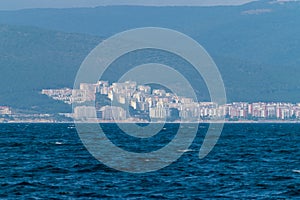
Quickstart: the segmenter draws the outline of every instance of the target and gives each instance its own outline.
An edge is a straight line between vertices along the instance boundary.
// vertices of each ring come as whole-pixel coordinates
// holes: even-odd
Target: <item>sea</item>
[[[300,124],[225,124],[221,136],[213,150],[204,159],[199,159],[199,151],[209,124],[200,124],[196,137],[192,144],[179,159],[168,166],[156,171],[145,173],[131,173],[119,171],[108,167],[93,157],[85,147],[79,137],[74,124],[0,124],[0,199],[300,199]],[[164,133],[158,135],[156,139],[148,140],[135,140],[128,137],[124,137],[115,124],[101,124],[111,139],[117,145],[129,151],[144,152],[159,148],[168,143],[174,136],[179,124],[166,124],[163,129]]]

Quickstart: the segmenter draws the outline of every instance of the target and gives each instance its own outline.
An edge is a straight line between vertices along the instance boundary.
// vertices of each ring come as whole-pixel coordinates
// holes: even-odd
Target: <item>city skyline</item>
[[[111,84],[107,81],[100,81],[95,84],[81,83],[79,89],[73,90],[69,88],[54,90],[50,89],[42,91],[42,94],[46,95],[56,100],[69,104],[74,104],[74,117],[76,120],[97,118],[105,120],[114,120],[114,116],[118,120],[125,120],[129,119],[133,120],[156,121],[160,121],[164,120],[171,121],[181,121],[220,120],[224,119],[236,121],[243,120],[261,120],[265,119],[280,120],[296,120],[300,119],[300,103],[278,102],[234,102],[223,105],[219,105],[214,102],[196,102],[194,99],[176,95],[163,89],[154,89],[146,85],[139,85],[133,81],[128,81],[121,83],[113,83]],[[87,102],[95,102],[99,101],[98,94],[104,96],[111,102],[106,104],[100,105],[96,103],[96,110],[97,114],[95,116],[95,107],[91,106]],[[132,113],[128,113],[127,108],[130,107]]]
[[[242,122],[248,123],[259,122],[300,122],[300,101],[292,103],[288,102],[228,102],[224,105],[220,105],[214,102],[204,101],[206,102],[198,102],[191,98],[176,95],[163,89],[154,89],[147,85],[139,85],[133,81],[128,81],[120,83],[110,83],[107,81],[99,81],[95,84],[87,83],[81,83],[78,89],[65,88],[57,89],[43,89],[40,93],[56,100],[74,106],[74,112],[70,113],[37,113],[31,114],[30,110],[20,112],[13,108],[8,106],[0,105],[0,122],[23,123],[39,123],[68,122],[78,121],[96,123],[114,122],[114,121],[130,123],[142,122],[181,122],[209,122]],[[106,98],[106,104],[98,104],[100,94],[103,103],[103,98]],[[91,106],[91,102],[95,102],[97,106]]]

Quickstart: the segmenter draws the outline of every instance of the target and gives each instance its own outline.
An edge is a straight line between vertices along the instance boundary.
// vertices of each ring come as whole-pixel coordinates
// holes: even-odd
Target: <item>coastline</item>
[[[191,121],[187,121],[179,122],[181,121],[171,122],[162,122],[164,121],[158,122],[152,122],[132,121],[83,121],[79,122],[71,121],[36,121],[32,120],[34,121],[14,121],[0,122],[0,124],[111,124],[115,123],[120,124],[167,124],[223,124],[273,124],[300,124],[300,121],[276,120],[268,120],[254,121],[250,120],[238,121],[223,121],[219,120],[213,121],[197,121],[199,122]]]

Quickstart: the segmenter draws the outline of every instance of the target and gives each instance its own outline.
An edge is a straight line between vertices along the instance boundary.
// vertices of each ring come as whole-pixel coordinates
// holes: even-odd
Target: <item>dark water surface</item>
[[[43,199],[47,198],[58,199],[96,199],[100,198],[131,199],[151,198],[156,199],[209,198],[244,198],[267,199],[273,198],[286,199],[296,199],[300,197],[300,170],[300,147],[300,124],[226,124],[220,139],[213,151],[205,159],[199,160],[198,152],[208,125],[200,125],[197,137],[188,152],[184,153],[180,159],[171,165],[159,171],[143,174],[131,174],[110,169],[92,157],[82,144],[78,136],[73,124],[0,124],[0,199]],[[112,125],[106,124],[104,128],[109,132],[109,138],[116,141],[113,142],[127,150],[138,151],[147,151],[147,148],[156,148],[164,145],[171,140],[178,125],[167,124],[165,130],[165,134],[160,134],[161,139],[157,138],[152,141],[156,145],[150,144],[146,145],[146,141],[135,141],[130,138],[120,137],[119,130]]]

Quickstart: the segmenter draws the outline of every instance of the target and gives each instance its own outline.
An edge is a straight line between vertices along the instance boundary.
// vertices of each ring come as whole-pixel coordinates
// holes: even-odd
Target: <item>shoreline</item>
[[[47,122],[47,121],[42,122],[36,121],[16,121],[0,122],[0,124],[114,124],[112,123],[121,124],[223,124],[273,124],[300,124],[300,121],[287,121],[281,120],[283,121],[275,120],[254,121],[247,120],[243,121],[222,121],[218,120],[220,121],[201,121],[197,122],[193,121],[187,122],[189,121],[179,122],[181,121],[171,122],[151,122],[131,121],[96,121],[98,122],[92,121],[83,122],[67,121],[55,122],[51,121]]]

